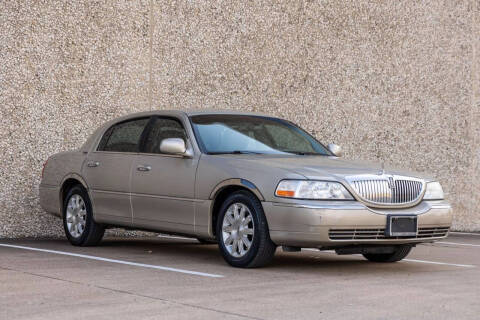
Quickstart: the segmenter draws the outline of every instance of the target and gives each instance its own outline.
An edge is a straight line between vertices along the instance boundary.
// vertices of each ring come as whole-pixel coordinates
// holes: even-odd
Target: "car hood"
[[[418,178],[428,180],[433,180],[428,176],[415,172],[393,168],[389,166],[384,166],[380,163],[375,163],[357,160],[347,160],[342,158],[326,156],[303,156],[289,155],[285,156],[271,155],[232,155],[238,161],[247,162],[249,166],[263,167],[267,173],[270,168],[281,169],[304,176],[305,178],[315,180],[328,179],[343,180],[348,176],[362,175],[366,174],[381,175],[384,169],[386,174],[400,175]]]

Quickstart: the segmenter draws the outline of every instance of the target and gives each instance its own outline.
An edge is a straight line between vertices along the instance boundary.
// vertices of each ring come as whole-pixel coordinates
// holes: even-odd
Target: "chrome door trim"
[[[193,202],[203,202],[204,200],[195,199],[191,198],[185,198],[169,196],[162,196],[149,194],[137,193],[130,193],[131,196],[145,197],[152,198],[156,198],[163,199],[180,201]]]
[[[89,189],[93,192],[100,193],[110,194],[125,195],[130,195],[130,193],[128,192],[123,192],[111,191],[105,190],[93,189]]]

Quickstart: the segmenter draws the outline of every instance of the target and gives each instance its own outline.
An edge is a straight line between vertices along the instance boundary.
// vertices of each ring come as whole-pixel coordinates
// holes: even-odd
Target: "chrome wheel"
[[[83,233],[85,229],[87,213],[85,202],[81,196],[77,194],[73,194],[69,200],[67,205],[66,216],[66,222],[68,231],[72,237],[79,238]]]
[[[234,257],[243,257],[248,252],[252,245],[254,233],[254,224],[251,213],[248,207],[242,203],[234,203],[228,207],[223,219],[222,230],[222,237],[223,243],[228,252]]]

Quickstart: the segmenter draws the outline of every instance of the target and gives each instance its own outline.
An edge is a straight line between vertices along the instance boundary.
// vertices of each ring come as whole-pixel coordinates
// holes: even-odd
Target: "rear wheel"
[[[272,260],[275,252],[276,246],[270,239],[267,222],[260,201],[252,194],[246,191],[237,191],[229,196],[224,202],[221,207],[217,221],[216,233],[220,250],[225,260],[234,267],[251,268],[264,266]]]
[[[385,263],[390,262],[396,262],[401,260],[405,258],[410,252],[412,248],[411,246],[398,246],[393,253],[383,254],[363,254],[364,257],[368,260],[372,262],[381,262]]]
[[[81,185],[76,185],[70,189],[65,198],[63,209],[63,222],[66,235],[72,245],[81,246],[92,246],[98,244],[101,240],[104,234],[105,229],[104,226],[96,223],[93,218],[93,213],[91,203],[87,192]]]

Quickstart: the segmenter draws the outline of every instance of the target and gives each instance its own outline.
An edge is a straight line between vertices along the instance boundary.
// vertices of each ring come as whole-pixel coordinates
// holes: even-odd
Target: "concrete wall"
[[[384,161],[389,164],[435,174],[443,183],[455,208],[454,229],[480,231],[480,81],[479,77],[480,19],[478,1],[233,1],[32,1],[0,1],[0,237],[57,235],[62,233],[60,222],[42,212],[38,205],[38,186],[43,162],[50,154],[78,147],[95,128],[108,119],[140,110],[183,108],[222,108],[263,112],[293,120],[325,142],[335,142],[343,146],[347,157]]]

